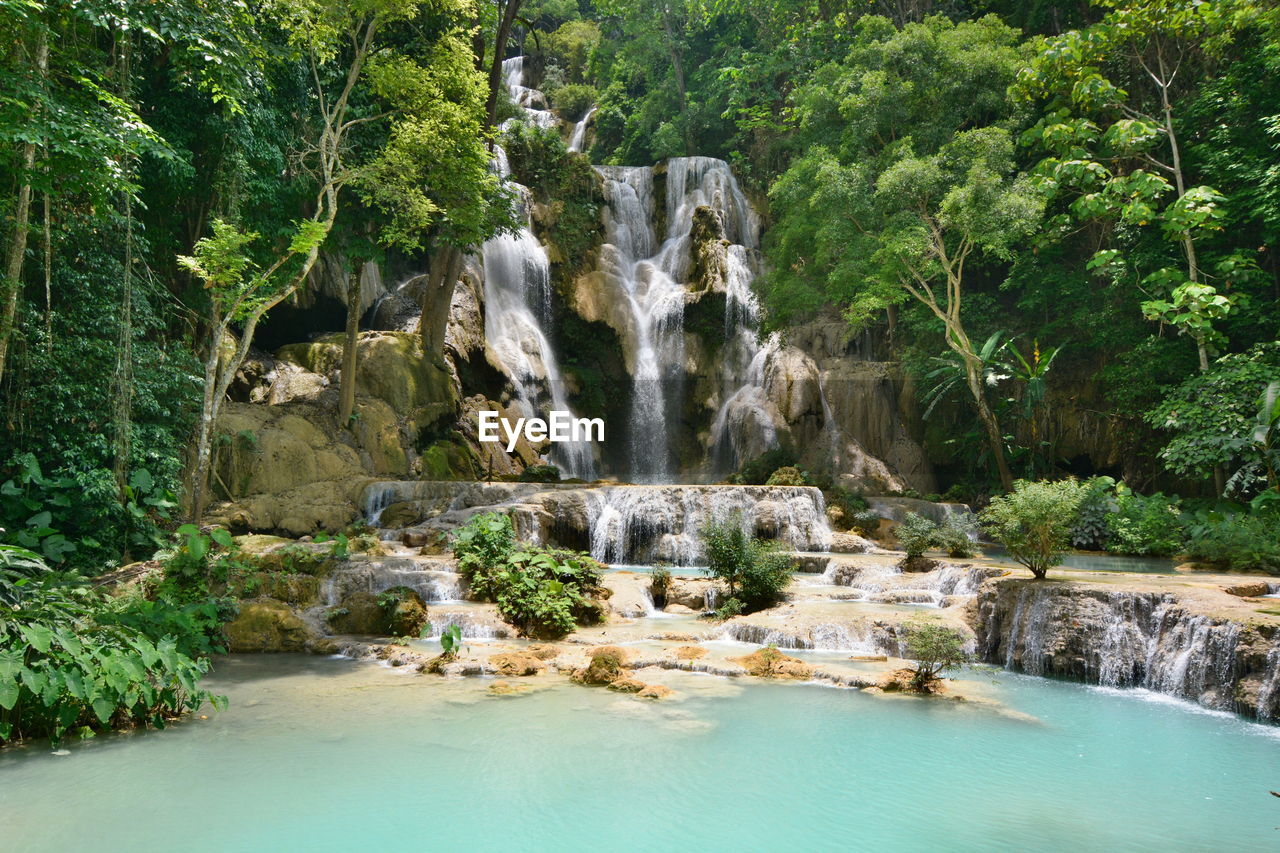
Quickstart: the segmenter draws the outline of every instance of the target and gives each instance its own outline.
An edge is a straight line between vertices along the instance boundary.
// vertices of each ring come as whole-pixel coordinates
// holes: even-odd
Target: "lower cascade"
[[[1046,583],[1005,582],[984,587],[979,594],[975,625],[981,658],[1034,675],[1063,676],[1111,687],[1140,687],[1190,700],[1208,708],[1239,712],[1270,720],[1280,718],[1280,631],[1272,625],[1243,623],[1191,612],[1170,593],[1111,590]]]

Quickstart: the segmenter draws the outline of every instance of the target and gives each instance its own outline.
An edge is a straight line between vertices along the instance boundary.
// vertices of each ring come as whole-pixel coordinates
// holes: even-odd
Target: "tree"
[[[1195,342],[1200,370],[1208,370],[1210,351],[1217,337],[1212,323],[1229,313],[1233,304],[1226,292],[1233,280],[1253,268],[1250,256],[1232,252],[1207,265],[1197,245],[1201,238],[1221,228],[1227,199],[1213,187],[1191,183],[1177,116],[1178,106],[1236,31],[1260,14],[1260,8],[1247,0],[1207,3],[1196,0],[1110,0],[1097,3],[1109,10],[1097,24],[1044,41],[1032,63],[1020,73],[1014,90],[1022,99],[1044,101],[1045,114],[1023,139],[1048,153],[1035,170],[1039,183],[1070,206],[1053,220],[1056,229],[1067,230],[1073,220],[1111,219],[1137,229],[1154,227],[1181,247],[1183,270],[1162,267],[1142,275],[1143,288],[1160,295],[1142,302],[1144,317],[1172,325]],[[1115,273],[1136,261],[1114,247],[1098,251],[1089,265],[1097,271]],[[1115,83],[1107,73],[1123,74]]]
[[[813,310],[830,301],[840,305],[854,327],[864,327],[896,305],[913,299],[942,324],[946,344],[961,359],[968,389],[1005,489],[1012,485],[1000,427],[986,398],[983,357],[969,336],[963,309],[967,267],[982,259],[998,263],[1009,260],[1017,243],[1037,227],[1043,203],[1028,179],[1016,173],[1010,132],[990,123],[1009,111],[1003,85],[1012,81],[1017,62],[1016,33],[992,18],[956,25],[937,17],[896,30],[886,19],[870,17],[857,22],[855,42],[845,66],[824,68],[794,98],[800,140],[813,145],[770,188],[770,204],[778,223],[768,239],[775,263],[766,283],[770,305],[782,317]]]
[[[944,626],[933,620],[914,620],[904,624],[907,657],[915,661],[914,673],[910,684],[915,692],[928,692],[943,671],[960,667],[968,663],[971,657],[965,650],[964,638],[958,631]]]
[[[1267,430],[1258,433],[1268,387],[1280,373],[1280,343],[1258,345],[1246,353],[1228,354],[1214,361],[1208,370],[1191,377],[1169,392],[1163,401],[1145,416],[1149,424],[1170,436],[1158,455],[1168,469],[1183,477],[1204,477],[1217,470],[1229,470],[1246,465],[1261,472],[1271,488],[1275,488],[1274,471],[1267,473]],[[1246,486],[1247,477],[1236,480],[1233,485]]]
[[[259,235],[240,232],[228,223],[215,219],[212,236],[198,241],[191,256],[182,256],[179,262],[202,282],[208,293],[211,310],[201,405],[190,491],[191,517],[197,521],[203,512],[210,468],[215,425],[228,389],[248,353],[256,327],[269,310],[297,292],[306,281],[337,218],[341,188],[351,179],[346,159],[348,131],[366,118],[351,118],[352,98],[374,48],[378,31],[387,21],[412,16],[415,7],[406,0],[299,2],[279,6],[292,45],[300,51],[311,72],[314,102],[318,123],[301,159],[310,169],[315,188],[315,207],[310,217],[297,223],[293,237],[265,268],[255,272],[246,251]],[[230,334],[234,323],[242,327],[238,341]],[[229,354],[223,350],[226,341],[232,341]]]
[[[727,604],[737,602],[743,610],[748,612],[772,606],[780,601],[791,578],[792,560],[773,544],[751,537],[744,528],[740,514],[735,514],[722,521],[710,521],[701,530],[708,564],[704,572],[725,582],[727,589]]]
[[[1078,509],[1086,496],[1088,490],[1074,478],[1057,481],[1018,481],[1010,494],[994,497],[989,505],[980,515],[980,521],[988,533],[1005,547],[1013,559],[1030,569],[1036,581],[1045,579],[1048,569],[1058,564],[1068,548]]]

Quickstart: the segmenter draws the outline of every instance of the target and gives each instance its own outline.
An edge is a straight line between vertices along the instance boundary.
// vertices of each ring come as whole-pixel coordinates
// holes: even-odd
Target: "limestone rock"
[[[629,677],[621,677],[611,682],[607,685],[608,689],[625,693],[638,693],[645,689],[646,685],[642,682],[636,679]]]
[[[742,665],[751,676],[796,679],[810,679],[814,673],[812,667],[800,660],[786,655],[772,647],[765,647],[745,656],[730,659]]]
[[[647,684],[636,694],[639,698],[652,699],[662,699],[667,698],[675,694],[675,691],[670,688],[663,685],[655,684]]]
[[[543,669],[545,665],[541,659],[532,654],[524,652],[509,652],[490,656],[488,663],[496,674],[506,677],[514,677],[535,675]]]
[[[1260,581],[1258,582],[1249,582],[1237,584],[1229,587],[1225,587],[1224,591],[1232,595],[1240,597],[1260,597],[1269,594],[1270,588],[1270,584]]]
[[[608,685],[624,676],[626,672],[625,665],[627,654],[622,648],[614,646],[595,647],[591,652],[589,664],[585,667],[575,671],[570,678],[577,683],[588,685]]]
[[[223,628],[229,653],[276,652],[300,652],[306,650],[315,637],[314,633],[291,607],[281,602],[267,599],[241,603],[239,614]]]

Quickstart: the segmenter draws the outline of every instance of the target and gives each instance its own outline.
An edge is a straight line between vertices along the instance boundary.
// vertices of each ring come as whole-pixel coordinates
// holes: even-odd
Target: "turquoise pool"
[[[46,745],[0,752],[0,848],[7,851],[295,851],[554,850],[1265,850],[1280,846],[1280,801],[1267,792],[1280,787],[1280,730],[1137,692],[1124,693],[1000,673],[987,692],[1011,711],[1005,714],[956,702],[877,697],[810,685],[773,685],[680,674],[680,700],[654,704],[596,689],[560,685],[513,697],[486,696],[484,679],[452,682],[344,660],[274,656],[223,660],[211,682],[231,698],[230,710],[158,732],[99,738],[54,755]]]

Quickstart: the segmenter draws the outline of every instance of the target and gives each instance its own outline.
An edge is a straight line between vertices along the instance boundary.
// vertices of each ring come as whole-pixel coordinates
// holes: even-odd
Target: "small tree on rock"
[[[904,626],[906,630],[907,656],[915,661],[914,673],[910,683],[911,689],[918,692],[928,692],[943,671],[960,667],[968,663],[971,657],[965,649],[964,637],[957,631],[932,621],[909,622]]]
[[[1072,477],[1059,481],[1017,481],[1012,493],[994,498],[980,516],[984,529],[1007,549],[1012,558],[1029,569],[1037,580],[1044,580],[1048,570],[1059,563],[1068,549],[1078,509],[1088,490]]]

